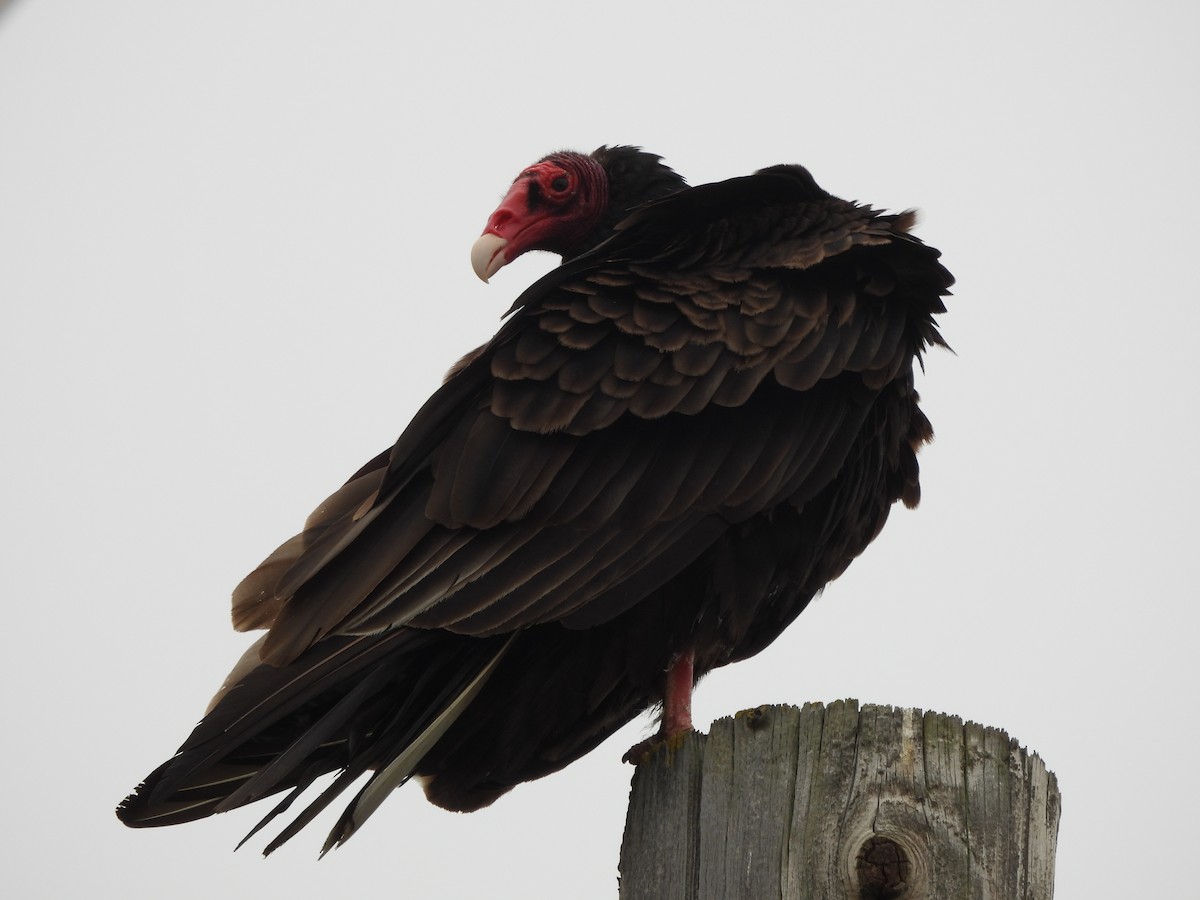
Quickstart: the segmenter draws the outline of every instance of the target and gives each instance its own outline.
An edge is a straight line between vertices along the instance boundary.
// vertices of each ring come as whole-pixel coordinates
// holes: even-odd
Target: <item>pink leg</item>
[[[660,731],[661,738],[668,738],[679,733],[692,730],[691,704],[694,681],[694,652],[690,649],[672,660],[666,674],[664,693],[664,708]]]
[[[654,736],[635,745],[623,756],[623,760],[637,765],[653,750],[677,735],[693,730],[691,711],[691,701],[694,682],[694,652],[690,649],[671,660],[665,675],[663,698],[663,712],[659,730]]]

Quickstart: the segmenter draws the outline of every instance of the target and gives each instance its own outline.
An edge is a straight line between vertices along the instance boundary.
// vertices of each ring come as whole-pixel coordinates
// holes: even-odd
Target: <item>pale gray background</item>
[[[1198,485],[1197,53],[1195,3],[743,3],[439,3],[415,13],[389,2],[22,0],[0,11],[0,375],[3,379],[3,739],[3,894],[13,897],[615,897],[617,855],[631,770],[619,755],[651,727],[643,718],[566,772],[519,789],[486,812],[461,817],[429,807],[415,785],[400,791],[347,847],[315,862],[330,815],[269,861],[231,847],[257,819],[254,808],[177,829],[132,832],[117,825],[112,806],[180,743],[247,640],[228,628],[229,590],[333,488],[397,435],[455,358],[491,334],[514,296],[553,261],[523,258],[485,286],[470,273],[467,250],[515,173],[547,151],[625,141],[654,149],[696,184],[780,162],[803,162],[830,192],[891,209],[921,208],[920,235],[941,249],[959,281],[943,331],[958,353],[933,352],[920,387],[939,439],[922,454],[926,500],[916,514],[898,509],[879,541],[762,657],[710,677],[697,692],[698,724],[760,703],[847,698],[946,711],[1007,729],[1058,773],[1063,794],[1057,897],[1193,897],[1197,767],[1196,556]]]

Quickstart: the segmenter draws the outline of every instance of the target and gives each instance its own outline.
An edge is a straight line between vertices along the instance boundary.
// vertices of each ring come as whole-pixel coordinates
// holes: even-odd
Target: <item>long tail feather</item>
[[[474,699],[493,672],[516,636],[515,632],[459,695],[439,713],[436,718],[385,767],[372,777],[342,815],[328,837],[321,852],[322,856],[335,846],[345,843],[363,824],[393,790],[406,782],[420,762]]]
[[[284,667],[244,667],[174,757],[158,768],[117,808],[118,817],[128,825],[140,827],[176,824],[227,811],[283,791],[290,791],[247,835],[247,840],[292,805],[321,775],[340,773],[266,848],[266,854],[284,844],[367,770],[377,770],[339,820],[324,850],[344,842],[372,813],[391,790],[404,783],[475,698],[516,638],[483,639],[403,628],[383,634],[327,640]]]

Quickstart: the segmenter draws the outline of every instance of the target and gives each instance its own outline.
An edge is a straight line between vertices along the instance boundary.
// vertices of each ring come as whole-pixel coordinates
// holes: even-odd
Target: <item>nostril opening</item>
[[[497,231],[511,222],[514,218],[514,214],[510,211],[503,209],[499,209],[494,212],[488,223],[488,230]]]

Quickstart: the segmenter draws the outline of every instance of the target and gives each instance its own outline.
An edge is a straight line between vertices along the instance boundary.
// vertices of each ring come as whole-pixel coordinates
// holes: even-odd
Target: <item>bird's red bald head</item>
[[[505,265],[529,250],[548,250],[568,258],[584,246],[589,235],[598,225],[603,217],[608,201],[607,175],[599,163],[590,156],[571,152],[562,152],[549,155],[521,172],[496,210],[492,213],[482,234],[473,247],[471,257],[475,273],[485,281]]]

